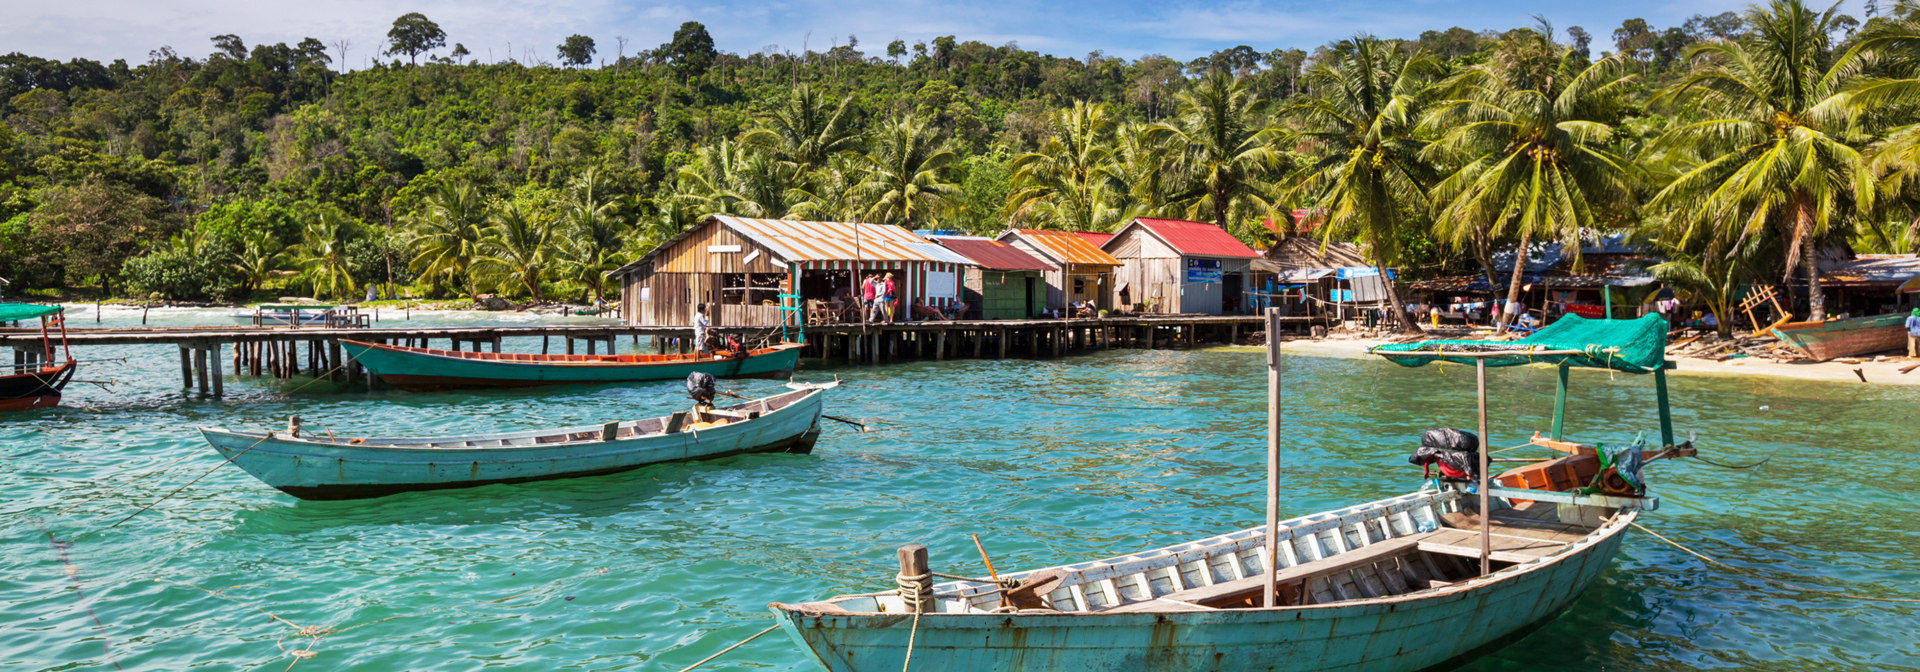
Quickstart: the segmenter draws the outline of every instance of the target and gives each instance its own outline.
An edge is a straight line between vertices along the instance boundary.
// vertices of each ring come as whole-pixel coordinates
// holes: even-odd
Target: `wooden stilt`
[[[216,342],[211,344],[212,348],[209,359],[211,370],[212,393],[217,398],[223,397],[224,393],[222,364],[224,344]]]
[[[327,351],[330,362],[328,377],[330,381],[339,382],[345,379],[345,373],[340,364],[342,352],[339,340],[329,340]]]
[[[210,382],[208,373],[208,350],[204,347],[195,347],[194,352],[194,364],[198,384],[197,388],[198,392],[205,394],[210,392]]]
[[[184,345],[179,345],[179,351],[180,361],[183,378],[183,389],[192,388],[193,382],[192,365],[188,348]]]

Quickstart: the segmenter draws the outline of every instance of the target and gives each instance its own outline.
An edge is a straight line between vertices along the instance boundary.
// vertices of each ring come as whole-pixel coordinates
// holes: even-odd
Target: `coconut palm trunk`
[[[1800,259],[1802,270],[1807,280],[1810,321],[1825,321],[1825,304],[1823,287],[1820,282],[1816,256],[1817,247],[1813,233],[1815,224],[1811,198],[1801,193],[1796,200],[1796,233],[1801,245]],[[1720,321],[1726,321],[1724,315]]]
[[[1513,270],[1511,274],[1506,302],[1497,307],[1497,316],[1495,322],[1498,332],[1504,332],[1509,323],[1508,313],[1506,309],[1507,305],[1518,301],[1527,259],[1527,249],[1531,242],[1531,231],[1522,229],[1515,255]]]

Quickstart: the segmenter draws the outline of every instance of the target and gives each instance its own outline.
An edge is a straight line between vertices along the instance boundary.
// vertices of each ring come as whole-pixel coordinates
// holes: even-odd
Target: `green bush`
[[[173,250],[163,250],[129,260],[123,266],[123,275],[131,294],[136,296],[157,293],[168,299],[195,301],[214,301],[234,298],[244,281],[241,275],[220,259],[218,254],[204,255],[193,255]]]

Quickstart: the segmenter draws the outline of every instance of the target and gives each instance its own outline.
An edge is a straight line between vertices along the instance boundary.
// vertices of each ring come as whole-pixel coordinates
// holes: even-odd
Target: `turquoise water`
[[[1264,381],[1255,349],[1092,353],[1058,360],[959,361],[855,369],[803,361],[802,379],[846,379],[828,400],[828,413],[871,419],[877,430],[863,435],[829,423],[813,455],[760,455],[653,467],[602,477],[336,502],[298,502],[219,462],[194,426],[275,427],[299,413],[310,430],[397,435],[472,433],[654,416],[685,405],[676,383],[443,394],[373,391],[294,380],[229,378],[224,402],[181,392],[173,347],[83,347],[80,358],[130,358],[86,366],[79,378],[120,382],[112,393],[76,383],[64,407],[0,417],[0,670],[678,670],[771,624],[764,605],[889,587],[898,545],[927,544],[936,572],[982,573],[969,533],[978,533],[1001,571],[1119,554],[1253,525],[1264,517]],[[1676,427],[1698,431],[1702,454],[1730,464],[1776,457],[1752,471],[1662,461],[1649,470],[1664,508],[1643,518],[1652,529],[1751,572],[1835,592],[1920,599],[1920,475],[1919,390],[1758,378],[1675,377]],[[1564,617],[1467,669],[1510,670],[1920,670],[1920,606],[1806,594],[1730,573],[1634,531],[1610,570]],[[1283,510],[1290,516],[1416,489],[1420,472],[1403,459],[1422,428],[1472,425],[1471,368],[1407,369],[1371,360],[1287,357]],[[1649,379],[1578,371],[1569,432],[1581,440],[1622,441],[1657,425]],[[1514,445],[1549,422],[1553,372],[1522,368],[1492,372],[1494,445]],[[701,669],[811,670],[793,643],[773,632]],[[539,318],[477,314],[416,315],[411,324],[480,324]],[[154,324],[219,323],[218,311],[155,311]],[[776,382],[728,382],[746,395],[779,390]],[[138,313],[108,311],[106,324],[138,322]],[[507,341],[508,350],[538,350],[538,341]]]

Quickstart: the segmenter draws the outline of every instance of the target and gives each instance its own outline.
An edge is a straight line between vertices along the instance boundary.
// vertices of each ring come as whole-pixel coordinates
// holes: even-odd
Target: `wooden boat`
[[[924,547],[903,547],[895,591],[836,597],[817,602],[769,605],[777,625],[831,672],[874,672],[908,668],[919,672],[1006,671],[1287,671],[1400,672],[1456,665],[1505,645],[1560,614],[1592,584],[1611,561],[1640,511],[1657,509],[1659,498],[1643,496],[1637,460],[1692,455],[1691,443],[1673,446],[1663,372],[1664,321],[1601,321],[1570,317],[1517,343],[1438,342],[1385,346],[1375,352],[1411,366],[1447,358],[1480,366],[1481,415],[1477,496],[1466,496],[1466,481],[1287,520],[1278,518],[1278,348],[1269,348],[1268,524],[1115,558],[979,579],[934,583]],[[1561,440],[1568,366],[1589,366],[1656,375],[1664,446],[1649,457],[1634,447],[1601,452]],[[1490,477],[1487,468],[1484,366],[1558,363],[1564,372],[1552,437],[1535,437],[1535,444],[1570,454]],[[1269,333],[1278,333],[1278,313],[1269,311]]]
[[[341,344],[350,357],[385,382],[409,391],[496,387],[520,387],[561,384],[651,381],[684,378],[693,372],[705,372],[719,378],[771,378],[789,376],[796,365],[801,345],[783,344],[736,353],[724,351],[708,354],[624,355],[549,355],[469,352],[408,347],[342,340]]]
[[[911,669],[926,672],[1049,670],[1343,670],[1420,670],[1454,660],[1557,616],[1595,580],[1615,555],[1636,512],[1629,508],[1592,526],[1560,523],[1550,503],[1495,513],[1495,573],[1477,577],[1477,518],[1461,513],[1463,497],[1458,490],[1414,493],[1280,522],[1279,607],[1262,608],[1265,530],[1257,527],[1115,558],[1000,576],[1022,584],[1042,576],[1044,607],[1016,609],[994,582],[954,581],[934,585],[936,609],[916,619],[898,594],[839,597],[816,603],[770,605],[781,628],[808,651],[822,668],[836,672],[898,670],[907,662],[908,638],[913,638]]]
[[[328,304],[263,304],[250,311],[244,310],[230,313],[230,318],[235,324],[245,326],[269,326],[273,327],[294,326],[316,326],[325,325],[328,320],[328,312],[336,306]]]
[[[303,500],[334,500],[378,497],[402,492],[469,487],[616,473],[656,463],[713,458],[753,452],[810,453],[818,434],[822,394],[834,384],[800,387],[795,391],[711,410],[705,418],[683,411],[666,417],[559,429],[465,436],[421,438],[370,438],[201,428],[205,440],[229,461],[265,483]]]
[[[0,412],[20,411],[57,406],[67,385],[78,368],[66,343],[66,333],[62,307],[31,304],[0,304],[0,322],[11,322],[39,317],[42,342],[38,350],[15,349],[13,364],[0,367]],[[64,361],[54,358],[54,345],[49,328],[58,326]]]
[[[1827,361],[1835,358],[1868,354],[1904,348],[1907,334],[1904,324],[1908,314],[1891,314],[1820,322],[1802,322],[1782,324],[1773,328],[1773,333],[1815,361]]]

